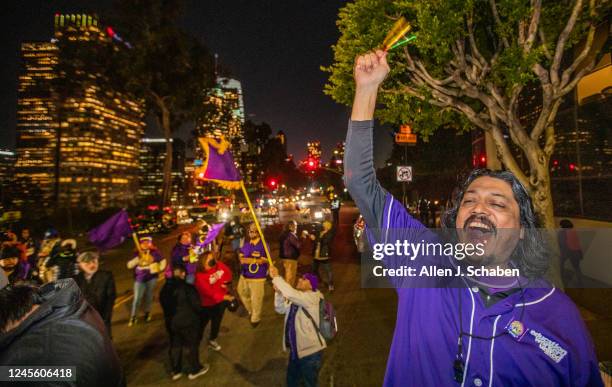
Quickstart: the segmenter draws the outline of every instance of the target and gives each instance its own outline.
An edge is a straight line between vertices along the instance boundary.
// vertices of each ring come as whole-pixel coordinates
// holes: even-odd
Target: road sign
[[[410,145],[416,145],[417,139],[417,135],[412,133],[411,127],[408,125],[402,125],[400,126],[400,130],[399,132],[395,134],[395,142],[399,144]]]
[[[396,171],[396,177],[398,182],[411,182],[412,180],[412,167],[410,166],[397,166]]]

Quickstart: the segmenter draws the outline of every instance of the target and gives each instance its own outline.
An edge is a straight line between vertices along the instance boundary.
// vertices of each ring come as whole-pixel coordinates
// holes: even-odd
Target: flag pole
[[[257,217],[251,202],[245,186],[243,180],[240,180],[240,186],[247,202],[250,211],[252,215],[257,229],[263,244],[267,257],[270,266],[273,266],[270,253],[262,231],[259,224]]]
[[[134,242],[140,257],[142,256],[142,250],[140,245],[139,240],[137,233],[133,228],[131,222],[128,221],[129,226],[131,231]],[[124,209],[124,210],[127,214],[127,210]],[[128,217],[129,219],[129,215],[128,213]]]

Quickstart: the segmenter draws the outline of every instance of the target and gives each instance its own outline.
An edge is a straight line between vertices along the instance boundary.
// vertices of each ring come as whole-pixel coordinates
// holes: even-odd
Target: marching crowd
[[[270,276],[276,293],[274,302],[275,310],[285,316],[284,347],[290,354],[287,378],[287,385],[299,385],[301,379],[309,385],[315,385],[321,362],[321,351],[325,346],[326,335],[321,333],[320,301],[324,298],[319,290],[318,269],[323,268],[328,290],[334,291],[330,261],[330,245],[336,231],[331,222],[324,222],[320,231],[309,233],[305,229],[298,237],[296,221],[287,223],[279,239],[279,250],[284,276],[280,278],[278,269],[270,264],[269,256],[255,224],[243,226],[236,217],[217,234],[203,221],[198,222],[193,233],[186,231],[180,233],[167,259],[163,255],[149,235],[140,235],[132,257],[127,259],[126,268],[133,271],[133,296],[128,326],[133,327],[141,322],[150,322],[154,296],[158,281],[164,280],[159,295],[170,345],[169,354],[172,380],[179,380],[186,373],[189,380],[200,377],[209,370],[209,365],[200,363],[199,348],[210,322],[210,327],[205,343],[212,351],[220,351],[222,347],[217,340],[225,310],[235,311],[242,305],[248,314],[251,325],[254,329],[260,324],[267,280]],[[57,230],[49,229],[39,244],[31,235],[29,229],[23,228],[20,237],[11,232],[6,233],[0,256],[0,274],[4,274],[8,284],[0,285],[0,293],[26,287],[41,289],[52,287],[58,293],[79,289],[83,299],[97,312],[109,342],[111,338],[111,323],[116,294],[113,272],[99,269],[99,253],[95,251],[78,252],[75,239],[61,239]],[[306,239],[313,241],[313,260],[312,273],[307,273],[298,278],[298,261]],[[16,317],[0,312],[0,334],[8,333],[6,325]],[[222,253],[224,244],[230,246],[233,257],[224,262]],[[234,273],[239,275],[235,289],[232,284]]]

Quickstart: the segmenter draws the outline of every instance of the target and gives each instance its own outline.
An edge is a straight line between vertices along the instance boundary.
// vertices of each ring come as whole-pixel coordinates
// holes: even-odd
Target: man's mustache
[[[496,235],[497,229],[494,223],[487,217],[482,215],[478,215],[474,214],[467,218],[463,226],[463,230],[467,230],[469,226],[470,223],[474,222],[478,222],[483,224],[489,227],[490,230]]]

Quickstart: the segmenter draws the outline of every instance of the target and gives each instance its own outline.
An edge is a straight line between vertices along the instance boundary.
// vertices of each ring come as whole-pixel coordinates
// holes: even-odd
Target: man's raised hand
[[[354,77],[356,85],[356,89],[377,89],[382,82],[383,82],[390,70],[386,57],[387,53],[381,50],[377,50],[356,56],[354,70]]]

